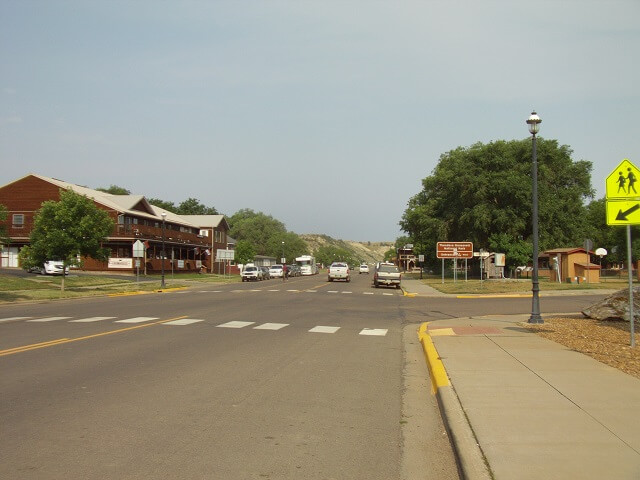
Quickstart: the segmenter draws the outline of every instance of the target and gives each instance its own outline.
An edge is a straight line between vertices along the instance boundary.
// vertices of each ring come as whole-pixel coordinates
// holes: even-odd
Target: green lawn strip
[[[430,286],[443,293],[454,294],[530,294],[532,286],[531,280],[513,280],[509,279],[497,280],[492,279],[482,281],[475,279],[465,281],[463,277],[455,282],[449,278],[445,278],[445,282],[442,284],[442,278],[431,277],[422,279],[423,283]],[[628,282],[607,280],[596,283],[585,283],[575,284],[551,282],[545,279],[540,279],[539,284],[541,292],[548,291],[563,291],[594,290],[611,289],[616,290],[628,287]]]

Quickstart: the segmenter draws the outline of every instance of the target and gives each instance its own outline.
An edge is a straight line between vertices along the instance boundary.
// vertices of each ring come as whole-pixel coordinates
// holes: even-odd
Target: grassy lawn
[[[141,276],[138,283],[135,276],[130,277],[112,278],[101,275],[81,274],[72,273],[65,278],[65,291],[61,292],[61,284],[62,278],[58,276],[31,275],[27,277],[21,277],[13,275],[0,274],[0,303],[23,301],[33,301],[48,300],[140,292],[152,292],[160,289],[161,279],[160,275]],[[165,284],[167,288],[180,288],[199,283],[233,283],[241,281],[239,276],[226,277],[218,275],[183,274],[173,278],[169,275],[165,275]]]
[[[465,282],[464,278],[456,280],[455,284],[452,278],[445,278],[444,284],[441,277],[429,276],[428,279],[425,275],[422,282],[443,293],[452,294],[526,294],[531,293],[532,284],[530,279],[518,280],[505,279],[503,280],[486,280],[482,281],[475,279],[471,279]],[[612,289],[616,290],[628,288],[628,281],[616,279],[602,281],[599,283],[587,283],[575,284],[550,282],[546,279],[539,279],[540,292],[555,290],[564,290],[568,291]],[[419,279],[419,274],[416,275],[410,274],[406,277]]]

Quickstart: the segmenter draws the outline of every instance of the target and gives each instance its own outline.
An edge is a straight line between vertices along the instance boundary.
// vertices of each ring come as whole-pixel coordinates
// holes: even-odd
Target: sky
[[[443,153],[477,143],[530,138],[525,121],[534,109],[542,119],[540,136],[572,147],[573,159],[593,162],[592,183],[598,199],[605,196],[605,179],[625,157],[640,166],[640,135],[636,121],[640,113],[640,4],[639,0],[425,1],[380,0],[262,1],[0,0],[0,186],[34,173],[93,188],[117,185],[144,196],[178,203],[190,197],[229,216],[244,207],[271,215],[295,233],[317,233],[354,241],[393,241],[403,233],[398,224],[410,198],[421,190],[421,179],[431,175]]]

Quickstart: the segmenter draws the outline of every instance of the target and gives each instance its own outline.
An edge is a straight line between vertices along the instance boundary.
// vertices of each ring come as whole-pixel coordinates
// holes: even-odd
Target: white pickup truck
[[[376,267],[373,279],[373,284],[376,289],[381,285],[394,286],[398,289],[401,288],[401,274],[396,265],[389,263],[379,263]]]
[[[347,263],[339,262],[333,262],[330,266],[328,272],[328,281],[331,282],[338,279],[343,280],[350,283],[350,272],[349,267]]]

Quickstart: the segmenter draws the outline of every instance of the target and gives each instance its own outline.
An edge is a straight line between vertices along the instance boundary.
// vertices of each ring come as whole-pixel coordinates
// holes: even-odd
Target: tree
[[[23,248],[19,254],[24,267],[41,266],[46,260],[61,260],[65,269],[71,265],[78,265],[78,257],[89,257],[102,261],[107,261],[110,250],[102,247],[102,242],[114,231],[114,222],[109,216],[107,212],[98,208],[92,200],[71,190],[66,191],[60,190],[60,201],[45,201],[36,214],[34,220],[34,225],[30,235],[30,245]],[[64,292],[64,274],[60,289]]]
[[[215,207],[207,207],[201,203],[198,199],[190,197],[186,200],[180,203],[174,213],[182,215],[217,215],[218,213]]]
[[[250,242],[245,240],[241,240],[236,243],[235,249],[235,256],[234,261],[239,264],[245,264],[253,261],[256,254],[254,249]]]
[[[102,187],[95,189],[102,192],[113,194],[116,195],[130,195],[131,193],[128,189],[114,185],[111,185],[111,186],[107,188]]]
[[[273,252],[273,244],[272,237],[280,237],[286,234],[286,229],[283,223],[261,212],[255,212],[250,209],[242,209],[229,218],[230,230],[229,235],[238,240],[246,240],[254,246],[257,255],[267,255]]]
[[[280,259],[283,255],[283,249],[284,251],[284,257],[288,263],[293,263],[297,257],[308,253],[308,247],[305,241],[301,239],[298,235],[292,232],[285,232],[272,235],[267,242],[266,256],[267,255]]]
[[[522,252],[525,243],[530,245],[532,236],[531,207],[531,140],[518,141],[496,141],[486,145],[478,143],[468,148],[460,147],[442,155],[432,175],[422,180],[423,190],[410,199],[399,225],[413,238],[416,252],[435,252],[437,241],[472,241],[476,249],[483,248],[488,249],[492,243],[512,252]],[[586,229],[586,209],[583,203],[594,195],[590,180],[591,162],[571,160],[572,150],[567,146],[559,146],[556,140],[547,140],[539,138],[537,142],[538,151],[539,242],[541,250],[556,247],[581,245]],[[436,267],[435,254],[426,254],[426,262]],[[519,257],[506,258],[508,266],[517,265]]]
[[[349,250],[335,246],[329,245],[324,245],[319,247],[314,253],[317,262],[321,263],[324,265],[330,265],[331,263],[336,261],[345,262],[351,265],[359,263],[358,259],[354,258],[353,254]]]

